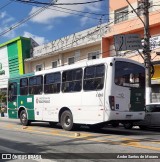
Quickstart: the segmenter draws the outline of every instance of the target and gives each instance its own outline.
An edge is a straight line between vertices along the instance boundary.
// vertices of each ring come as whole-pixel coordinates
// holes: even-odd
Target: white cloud
[[[2,36],[7,38],[10,39],[14,38],[16,35],[15,31],[10,30],[10,26],[11,27],[13,22],[15,19],[11,16],[5,11],[6,12],[1,12],[0,15],[1,20],[0,23],[0,34],[2,34]]]
[[[9,18],[5,18],[2,22],[2,24],[7,24],[15,20],[14,19],[13,17],[7,17]]]
[[[38,36],[25,31],[23,35],[24,37],[31,38],[37,42],[37,43],[41,45],[46,43],[49,41],[43,37]]]
[[[49,25],[45,28],[48,30],[49,30],[53,29],[53,25]]]
[[[55,6],[57,5],[50,7],[49,8],[51,9],[47,9],[42,12],[36,16],[31,19],[32,23],[33,22],[44,24],[49,24],[53,23],[53,20],[59,18],[64,18],[70,16],[74,16],[74,12],[72,11],[66,10],[61,8],[57,8],[59,7],[68,8],[66,9],[71,9],[71,10],[73,9],[79,11],[84,11],[84,10],[92,12],[99,11],[100,9],[101,4],[100,2],[98,3],[94,3],[78,5],[71,5]],[[67,1],[69,0],[60,0],[56,3],[71,3],[86,2],[86,0],[82,0],[78,1],[73,0]],[[29,14],[31,15],[32,14],[41,8],[39,7],[33,7]],[[70,12],[73,14],[68,13],[66,12]],[[60,12],[63,11],[65,12]],[[61,11],[58,11],[59,10]]]
[[[88,24],[88,19],[90,18],[87,17],[83,17],[81,20],[81,26],[84,26],[87,22]]]
[[[3,18],[7,15],[6,12],[1,12],[0,14],[0,18]]]

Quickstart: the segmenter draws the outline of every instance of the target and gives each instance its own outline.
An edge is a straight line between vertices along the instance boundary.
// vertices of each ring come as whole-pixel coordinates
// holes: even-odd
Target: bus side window
[[[43,76],[39,75],[41,76],[37,76],[31,77],[29,79],[29,94],[42,94],[43,90]]]
[[[71,70],[65,71],[62,73],[62,92],[77,92],[81,91],[82,87],[82,69],[75,69]]]
[[[103,89],[104,83],[104,82],[105,66],[103,65],[98,65],[94,66],[86,67],[84,71],[84,84],[83,89],[87,91],[98,90],[99,90]]]
[[[45,94],[58,93],[60,92],[61,78],[61,73],[59,72],[55,72],[57,73],[50,73],[45,75],[44,78],[44,92]]]
[[[28,95],[28,79],[27,78],[24,78],[20,79],[20,95]]]

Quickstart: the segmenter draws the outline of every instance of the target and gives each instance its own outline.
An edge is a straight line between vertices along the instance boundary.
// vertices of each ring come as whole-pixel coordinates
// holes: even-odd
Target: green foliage
[[[6,103],[7,99],[6,94],[5,92],[0,91],[0,103]]]
[[[7,97],[5,92],[0,91],[0,114],[2,112],[6,112],[6,109]]]

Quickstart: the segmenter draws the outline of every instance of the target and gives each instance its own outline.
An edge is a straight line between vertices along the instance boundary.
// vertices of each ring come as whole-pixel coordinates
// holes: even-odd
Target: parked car
[[[143,120],[139,122],[130,123],[126,123],[124,124],[124,128],[129,129],[130,129],[134,126],[139,126],[141,130],[142,129],[146,129],[148,127],[160,127],[160,103],[151,103],[147,105],[146,104],[145,110],[146,114],[145,112],[145,116],[144,120]]]

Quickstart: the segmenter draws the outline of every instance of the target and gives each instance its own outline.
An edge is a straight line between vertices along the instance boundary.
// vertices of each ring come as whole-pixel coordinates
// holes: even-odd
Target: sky
[[[50,6],[47,8],[43,8],[44,10],[35,16],[34,15],[42,10],[43,5],[32,4],[19,2],[15,0],[0,0],[0,44],[4,43],[19,36],[30,37],[34,39],[39,45],[45,44],[52,41],[72,34],[81,31],[108,21],[108,0],[105,0],[100,2],[84,4],[76,5],[58,5]],[[65,3],[78,3],[91,2],[96,0],[57,0],[56,4],[60,3],[64,4]],[[34,0],[36,1],[49,3],[52,0]],[[32,16],[32,19],[26,19]],[[29,1],[31,0],[24,0]]]

